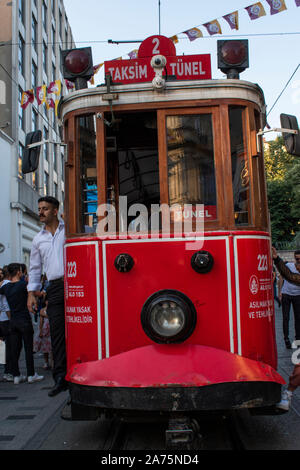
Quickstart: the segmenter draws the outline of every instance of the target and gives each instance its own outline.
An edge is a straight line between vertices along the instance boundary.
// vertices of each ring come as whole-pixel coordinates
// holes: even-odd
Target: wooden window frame
[[[261,188],[261,200],[266,211],[266,195],[264,175],[262,175],[263,157],[257,156],[256,129],[254,110],[260,112],[258,106],[246,100],[240,99],[223,99],[216,101],[212,100],[196,101],[195,100],[167,102],[127,105],[118,105],[114,106],[114,112],[128,112],[157,111],[157,117],[160,195],[160,204],[169,203],[166,122],[166,118],[171,115],[206,114],[212,114],[214,143],[217,208],[217,220],[205,223],[205,230],[244,231],[267,230],[266,223],[259,214],[264,212],[258,209],[257,191]],[[247,151],[249,168],[250,200],[250,217],[248,225],[236,226],[234,222],[232,178],[231,171],[231,153],[229,123],[229,105],[245,107],[243,123],[245,131],[245,144]],[[66,193],[65,216],[67,237],[87,237],[96,235],[79,232],[80,225],[78,208],[80,204],[79,185],[79,159],[77,158],[79,146],[77,118],[85,114],[104,113],[112,111],[108,106],[83,108],[68,113],[65,117],[65,141],[68,145],[65,177]],[[98,205],[107,203],[107,188],[106,133],[105,124],[103,120],[96,118],[96,149],[98,196]]]

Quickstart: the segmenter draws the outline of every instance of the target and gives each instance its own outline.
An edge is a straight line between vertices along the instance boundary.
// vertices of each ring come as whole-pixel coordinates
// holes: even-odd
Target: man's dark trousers
[[[26,362],[27,374],[29,376],[33,376],[35,372],[34,368],[33,347],[33,332],[34,334],[32,323],[30,318],[28,319],[12,319],[10,322],[10,329],[11,351],[11,372],[14,377],[20,376],[20,371],[18,362],[22,348],[22,341],[24,344],[25,358]]]
[[[285,340],[289,339],[289,325],[290,311],[291,303],[294,311],[295,327],[295,339],[300,340],[300,295],[293,296],[286,294],[282,294],[282,303],[283,325],[283,331]]]
[[[53,374],[54,381],[57,383],[58,379],[64,379],[66,372],[66,355],[65,332],[65,323],[64,300],[64,283],[63,279],[52,281],[51,280],[47,289],[47,301],[48,299],[47,314],[49,319],[51,340],[52,352],[54,365]]]

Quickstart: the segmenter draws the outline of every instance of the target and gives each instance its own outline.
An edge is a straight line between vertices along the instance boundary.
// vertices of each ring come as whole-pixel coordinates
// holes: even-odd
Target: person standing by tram
[[[291,348],[291,344],[289,338],[289,322],[291,304],[293,307],[295,323],[295,339],[300,341],[300,286],[295,284],[291,283],[286,279],[285,280],[281,277],[279,284],[279,298],[282,303],[283,327],[284,338],[286,346],[289,350]],[[295,263],[287,263],[287,267],[294,273],[298,273],[298,268],[300,268],[300,249],[294,252]]]
[[[10,309],[10,328],[11,350],[11,368],[14,379],[14,384],[18,385],[26,380],[26,376],[20,375],[19,363],[19,359],[23,343],[24,345],[28,384],[43,380],[45,376],[40,376],[35,372],[33,350],[33,330],[32,321],[27,306],[27,292],[26,283],[22,278],[22,269],[20,263],[12,263],[7,266],[10,282],[0,287],[0,295],[5,295]]]
[[[49,391],[48,395],[52,397],[68,388],[65,378],[66,372],[65,318],[64,305],[64,269],[63,252],[65,237],[65,231],[64,222],[58,218],[59,205],[59,201],[55,198],[51,196],[46,196],[38,199],[38,211],[40,220],[44,225],[41,231],[34,237],[30,256],[30,260],[28,290],[28,308],[33,314],[37,307],[37,299],[40,295],[41,283],[41,275],[44,271],[49,282],[47,290],[47,298],[48,302],[47,313],[49,319],[52,351],[53,359],[53,378],[55,383],[53,388]]]
[[[0,295],[0,337],[4,338],[6,350],[6,361],[4,371],[3,379],[6,381],[13,381],[11,357],[11,346],[10,323],[10,308],[4,295]],[[0,274],[0,288],[10,282],[7,266],[5,266],[1,269],[2,273],[2,277]]]
[[[283,392],[281,400],[277,405],[278,408],[288,411],[290,406],[293,393],[300,385],[300,364],[296,364],[293,371],[289,379],[289,383],[287,389]],[[279,256],[276,250],[273,246],[272,248],[272,254],[274,263],[276,267],[282,276],[287,280],[297,286],[300,286],[300,263],[296,263],[297,272],[292,272],[289,268]],[[295,252],[295,258],[297,253]]]

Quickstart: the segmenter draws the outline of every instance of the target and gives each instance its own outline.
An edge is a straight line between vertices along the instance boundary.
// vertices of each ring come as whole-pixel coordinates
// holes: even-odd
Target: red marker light
[[[245,59],[247,55],[247,51],[245,46],[242,42],[236,41],[228,41],[222,46],[221,51],[222,57],[224,62],[225,62],[229,65],[238,65],[242,63]]]
[[[70,52],[69,52],[67,56],[65,58],[65,65],[68,70],[74,74],[80,74],[84,72],[87,68],[89,65],[89,58],[85,51],[79,50],[74,50]]]
[[[66,79],[75,83],[75,89],[87,88],[87,82],[94,74],[92,54],[91,47],[86,48],[63,50],[61,53],[61,57],[63,76]]]
[[[218,68],[227,75],[227,78],[238,79],[240,73],[249,67],[248,48],[248,40],[221,40],[217,42],[218,48]]]

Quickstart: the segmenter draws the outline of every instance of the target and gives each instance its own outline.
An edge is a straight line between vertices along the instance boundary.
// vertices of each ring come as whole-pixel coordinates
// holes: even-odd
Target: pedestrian
[[[276,270],[274,266],[273,267],[273,284],[274,300],[278,301],[277,302],[279,307],[281,306],[281,302],[279,298],[278,299],[277,290],[277,280],[278,282]]]
[[[45,272],[49,283],[47,289],[47,313],[50,325],[51,344],[53,359],[53,377],[55,384],[48,394],[51,398],[68,388],[65,378],[66,372],[65,318],[64,307],[64,266],[63,253],[65,237],[64,221],[58,219],[59,201],[55,198],[51,196],[46,196],[38,199],[38,211],[40,220],[44,225],[41,231],[35,236],[33,240],[30,258],[28,289],[28,308],[33,314],[37,307],[37,294],[41,288],[41,278],[42,272]]]
[[[283,331],[285,344],[287,349],[291,349],[291,343],[289,337],[289,326],[290,312],[291,304],[293,307],[294,316],[295,332],[295,339],[300,341],[300,287],[284,279],[280,275],[279,284],[279,298],[282,304],[283,326]],[[298,267],[300,267],[300,249],[294,252],[295,263],[287,263],[286,266],[294,273],[298,273]]]
[[[27,284],[28,280],[28,275],[27,268],[26,264],[20,264],[22,273],[22,278]]]
[[[283,410],[288,411],[290,407],[293,393],[300,385],[300,364],[296,364],[292,373],[289,378],[289,381],[287,389],[283,391],[281,401],[277,405],[278,408]],[[296,285],[300,286],[300,267],[297,263],[297,272],[292,272],[288,267],[278,255],[276,249],[272,246],[272,254],[275,265],[283,277]]]
[[[5,342],[5,356],[6,362],[4,368],[4,372],[3,379],[6,381],[13,381],[12,369],[11,356],[11,348],[10,325],[10,309],[5,296],[0,294],[0,336]],[[0,283],[0,288],[10,282],[9,277],[7,266],[5,266],[1,269],[2,275],[2,280]]]
[[[24,343],[25,356],[27,372],[27,376],[28,384],[42,380],[44,377],[37,374],[34,368],[33,345],[33,330],[32,321],[27,306],[27,292],[26,283],[22,278],[22,273],[20,263],[10,263],[8,267],[10,282],[0,288],[0,294],[5,295],[10,309],[10,327],[12,373],[14,378],[14,384],[18,384],[26,380],[26,377],[20,374],[19,363],[19,359],[22,348],[22,343]]]
[[[51,368],[51,343],[50,330],[50,326],[47,314],[47,300],[46,305],[40,310],[40,314],[39,327],[36,336],[34,340],[34,352],[43,352],[44,362],[43,368],[47,370]]]

